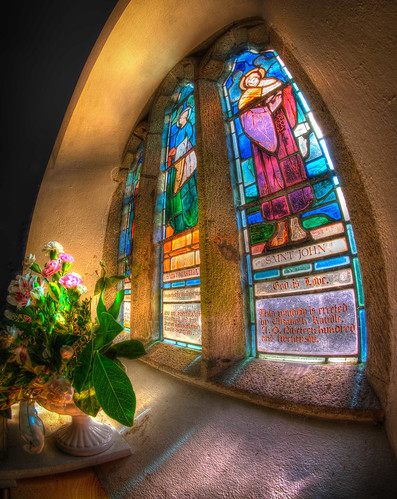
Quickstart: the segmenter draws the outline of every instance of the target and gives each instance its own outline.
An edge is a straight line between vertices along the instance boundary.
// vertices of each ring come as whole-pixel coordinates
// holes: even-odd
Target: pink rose
[[[43,277],[47,278],[48,277],[56,273],[57,272],[61,271],[62,267],[60,261],[58,260],[50,260],[43,269],[42,272]]]
[[[75,261],[73,257],[70,254],[62,253],[59,255],[59,259],[64,262],[69,263],[71,263]]]
[[[61,358],[65,360],[68,360],[74,355],[74,351],[73,347],[67,345],[63,345],[60,349]]]
[[[69,273],[59,279],[59,283],[67,288],[72,288],[76,287],[82,283],[83,282],[80,276],[76,273]]]

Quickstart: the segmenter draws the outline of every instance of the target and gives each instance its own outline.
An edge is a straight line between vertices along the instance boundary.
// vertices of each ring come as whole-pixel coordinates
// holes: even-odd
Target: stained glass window
[[[183,346],[200,347],[201,343],[200,271],[200,264],[198,218],[197,175],[196,171],[197,163],[196,157],[194,88],[192,83],[186,82],[176,89],[172,99],[173,105],[166,113],[164,132],[165,163],[162,165],[160,178],[162,206],[161,245],[161,286],[162,340]]]
[[[130,329],[131,309],[131,288],[130,273],[132,253],[132,245],[135,223],[135,208],[136,198],[139,186],[140,173],[143,157],[143,146],[140,146],[137,151],[133,162],[127,176],[122,208],[122,214],[120,236],[118,256],[118,271],[119,275],[126,275],[123,285],[125,293],[123,307],[123,324],[125,329]]]
[[[306,100],[292,76],[276,52],[247,50],[230,62],[229,71],[221,86],[222,100],[228,131],[229,148],[238,225],[244,240],[244,263],[248,285],[250,329],[252,333],[252,354],[293,359],[298,357],[336,361],[365,360],[366,353],[365,315],[362,282],[354,237],[347,206],[325,140]]]

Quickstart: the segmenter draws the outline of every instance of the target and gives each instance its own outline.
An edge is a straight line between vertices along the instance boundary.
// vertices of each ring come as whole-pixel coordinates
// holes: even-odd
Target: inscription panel
[[[200,287],[191,287],[189,288],[167,289],[163,291],[163,303],[176,302],[189,302],[200,301]]]
[[[193,267],[193,268],[182,270],[164,273],[163,276],[163,282],[167,282],[186,279],[188,278],[192,278],[199,277],[200,275],[200,267]]]
[[[262,282],[255,285],[255,296],[262,296],[281,295],[287,293],[306,292],[318,289],[324,289],[341,286],[350,285],[353,283],[353,277],[351,269],[343,269],[343,270],[301,277],[292,278],[273,281]]]
[[[262,299],[256,301],[256,318],[258,351],[262,353],[308,355],[354,355],[358,353],[358,331],[355,298],[355,294],[353,289],[342,290],[315,294]]]
[[[345,237],[333,240],[314,244],[282,252],[271,254],[264,256],[253,258],[253,269],[256,270],[265,269],[280,266],[285,264],[298,263],[303,261],[312,260],[347,251],[348,248]]]
[[[163,303],[163,338],[168,339],[201,345],[201,310],[200,303]]]

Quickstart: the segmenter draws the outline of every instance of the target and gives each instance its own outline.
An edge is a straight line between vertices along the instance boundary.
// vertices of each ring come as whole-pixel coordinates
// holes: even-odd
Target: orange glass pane
[[[169,253],[167,252],[171,251],[171,241],[167,241],[169,242],[164,243],[163,250],[164,248],[164,253]]]
[[[166,238],[171,237],[173,235],[174,231],[174,230],[169,224],[166,228]]]
[[[195,230],[193,233],[193,243],[198,243],[199,241],[199,230]]]
[[[168,258],[166,259],[164,259],[163,264],[163,271],[166,272],[170,270],[170,259]]]

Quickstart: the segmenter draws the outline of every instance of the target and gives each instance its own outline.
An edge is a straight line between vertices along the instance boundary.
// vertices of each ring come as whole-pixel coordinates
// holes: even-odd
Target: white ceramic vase
[[[101,453],[110,448],[114,441],[115,437],[115,430],[108,425],[97,421],[81,411],[77,407],[72,401],[62,406],[58,406],[50,403],[40,403],[48,410],[63,415],[70,415],[72,419],[71,423],[66,424],[57,429],[53,434],[57,447],[64,452],[76,456],[91,456]]]

